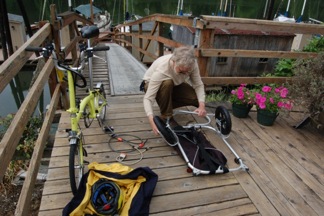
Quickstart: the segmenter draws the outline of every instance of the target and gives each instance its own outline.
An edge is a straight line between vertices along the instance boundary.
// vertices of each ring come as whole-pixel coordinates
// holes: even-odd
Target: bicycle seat
[[[99,28],[97,26],[93,25],[91,26],[86,26],[82,28],[80,32],[81,32],[81,36],[84,38],[90,39],[91,38],[95,37],[99,35]]]

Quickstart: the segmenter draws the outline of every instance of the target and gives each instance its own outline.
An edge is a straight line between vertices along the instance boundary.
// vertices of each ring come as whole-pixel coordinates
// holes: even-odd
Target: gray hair
[[[188,47],[179,47],[175,49],[171,58],[171,59],[175,64],[177,66],[184,66],[188,68],[192,68],[193,70],[196,60],[195,54],[194,52],[194,48]]]

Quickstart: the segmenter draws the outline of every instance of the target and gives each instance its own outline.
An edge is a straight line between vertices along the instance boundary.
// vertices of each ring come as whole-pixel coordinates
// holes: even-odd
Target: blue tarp
[[[91,5],[89,4],[85,4],[83,5],[79,5],[78,7],[74,8],[74,10],[82,14],[88,18],[92,17],[91,16]],[[102,12],[100,11],[103,11],[98,8],[94,6],[92,6],[93,10],[93,14],[96,14]]]

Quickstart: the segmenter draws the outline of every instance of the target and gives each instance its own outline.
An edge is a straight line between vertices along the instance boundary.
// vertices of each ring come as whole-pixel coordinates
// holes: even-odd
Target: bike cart
[[[178,125],[171,128],[170,119],[164,120],[157,116],[154,117],[154,121],[162,137],[169,145],[174,147],[184,159],[188,167],[188,172],[192,171],[193,175],[208,174],[213,174],[224,173],[241,170],[248,171],[249,169],[227,141],[228,138],[231,131],[232,124],[230,115],[227,109],[222,106],[218,106],[215,110],[215,114],[208,113],[205,117],[206,121],[205,123],[188,124],[184,126]],[[239,166],[234,168],[228,168],[226,163],[227,161],[226,157],[209,142],[201,131],[203,129],[209,129],[216,132],[219,135],[235,157],[234,161]],[[178,110],[174,112],[173,116],[181,114],[198,114],[191,111]],[[215,127],[211,127],[211,117],[215,116],[216,123]],[[190,148],[194,150],[187,150]]]

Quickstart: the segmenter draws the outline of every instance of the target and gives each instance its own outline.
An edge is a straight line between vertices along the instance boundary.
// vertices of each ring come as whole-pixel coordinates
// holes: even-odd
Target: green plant
[[[284,77],[289,77],[293,76],[293,70],[292,72],[293,65],[295,61],[296,60],[290,59],[282,59],[278,61],[275,67],[275,72],[274,70],[273,76]]]
[[[324,52],[320,52],[317,57],[306,60],[298,60],[295,65],[293,69],[294,75],[292,82],[287,83],[287,87],[289,87],[291,96],[294,100],[295,104],[303,106],[307,109],[308,113],[313,114],[318,111],[324,111]]]
[[[41,117],[32,117],[28,122],[26,126],[22,136],[16,148],[14,159],[10,163],[5,173],[4,182],[11,182],[15,176],[18,171],[23,168],[27,167],[33,151],[35,142],[38,137],[39,129],[41,127],[43,120]],[[5,117],[0,119],[0,142],[11,123],[14,117],[14,114],[10,114]]]
[[[294,75],[294,70],[293,70],[296,60],[294,59],[279,59],[275,67],[274,73],[270,75],[281,77],[290,77]],[[324,51],[324,37],[322,36],[314,36],[309,42],[302,50],[304,52],[320,52]]]
[[[215,92],[212,92],[207,94],[206,97],[206,102],[218,102],[227,101],[228,96],[227,95],[225,91],[219,91]]]
[[[234,89],[231,91],[231,95],[229,100],[233,105],[233,103],[240,104],[248,104],[253,105],[254,103],[253,95],[251,91],[246,87],[246,84],[242,84],[236,89]]]
[[[256,104],[257,109],[267,110],[271,112],[276,113],[280,110],[282,109],[287,110],[291,110],[293,105],[292,106],[292,101],[287,98],[288,93],[288,89],[282,86],[278,87],[265,85],[260,88],[255,90],[253,94],[254,96],[255,106]]]
[[[324,37],[322,36],[314,36],[309,42],[303,49],[304,52],[320,52],[324,51]]]

